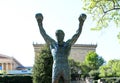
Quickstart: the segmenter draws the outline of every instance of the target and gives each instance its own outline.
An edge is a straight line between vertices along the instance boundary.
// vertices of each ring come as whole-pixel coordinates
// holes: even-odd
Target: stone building
[[[74,60],[82,62],[83,61],[84,61],[86,54],[90,51],[96,51],[96,49],[97,45],[89,44],[76,44],[74,45],[73,45],[71,49],[70,58],[74,59]],[[40,49],[45,45],[43,44],[33,44],[35,53],[35,55],[39,55]]]
[[[6,55],[0,54],[0,70],[3,71],[14,70],[18,67],[23,65],[14,58],[15,57],[10,57]]]

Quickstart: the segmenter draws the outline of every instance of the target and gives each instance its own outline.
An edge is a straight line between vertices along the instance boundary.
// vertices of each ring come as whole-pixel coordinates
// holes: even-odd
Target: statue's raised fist
[[[43,15],[41,13],[37,13],[35,16],[37,20],[38,20],[42,21],[43,19]]]
[[[81,20],[84,21],[85,21],[85,20],[87,16],[86,14],[82,13],[78,19],[79,19],[80,22]]]

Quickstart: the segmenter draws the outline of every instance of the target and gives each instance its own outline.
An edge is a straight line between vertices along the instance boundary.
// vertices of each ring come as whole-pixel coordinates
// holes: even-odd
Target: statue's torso
[[[52,78],[56,78],[58,76],[62,74],[65,76],[62,76],[66,79],[69,79],[70,77],[70,69],[68,61],[68,57],[71,49],[71,46],[70,46],[65,43],[61,46],[60,46],[56,43],[54,44],[52,44],[51,47],[51,51],[53,58],[53,67],[52,74]]]
[[[62,63],[67,64],[68,64],[68,57],[70,53],[71,47],[72,46],[70,46],[65,43],[61,46],[60,46],[56,43],[54,43],[51,47],[51,51],[53,58],[54,64],[64,64]]]

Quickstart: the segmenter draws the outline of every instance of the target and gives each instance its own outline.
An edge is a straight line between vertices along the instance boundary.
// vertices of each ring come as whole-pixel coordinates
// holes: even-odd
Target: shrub
[[[36,54],[35,59],[35,63],[33,69],[33,83],[50,83],[52,80],[52,69],[53,59],[49,48],[46,44],[41,50],[38,56]]]
[[[0,83],[32,83],[32,76],[30,75],[25,76],[27,75],[1,75],[0,78]]]

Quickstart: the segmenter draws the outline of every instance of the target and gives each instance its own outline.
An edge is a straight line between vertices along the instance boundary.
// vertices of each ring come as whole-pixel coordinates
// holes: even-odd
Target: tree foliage
[[[91,70],[89,73],[90,77],[92,77],[96,80],[99,79],[99,70]]]
[[[80,68],[80,62],[75,61],[75,60],[70,58],[69,61],[69,62],[71,69],[71,74],[74,74],[79,72]]]
[[[52,75],[52,62],[53,64],[52,56],[50,50],[48,46],[46,46],[42,48],[38,57],[37,55],[35,58],[35,63],[33,69],[33,83],[47,83],[51,82],[52,78],[51,79]]]
[[[71,80],[76,80],[76,78],[78,78],[80,76],[81,72],[80,64],[82,64],[80,62],[73,60],[75,59],[69,58],[69,63],[71,70]]]
[[[91,70],[95,70],[99,69],[100,66],[103,65],[104,61],[105,62],[103,58],[97,55],[99,54],[95,53],[97,52],[92,51],[88,52],[88,53],[85,58],[85,63]]]
[[[82,73],[81,72],[83,78],[84,77],[85,77],[89,75],[89,73],[91,70],[84,62],[80,64],[80,68]]]
[[[116,60],[111,60],[108,62],[109,63],[103,66],[101,66],[99,70],[100,70],[100,77],[111,77],[116,76],[114,77],[118,76],[119,78],[120,74],[120,60],[118,60],[114,59]]]
[[[112,23],[109,22],[114,22],[118,28],[120,25],[120,19],[119,21],[120,17],[120,0],[83,0],[84,4],[83,9],[87,11],[87,13],[91,14],[94,21],[95,19],[97,22],[96,26],[93,28],[91,29],[94,30],[101,30],[103,28],[108,27],[108,25]],[[118,37],[119,40],[120,38],[120,32],[117,37]]]
[[[103,65],[104,61],[105,62],[103,58],[97,55],[96,52],[92,51],[88,52],[88,53],[85,58],[85,61],[84,62],[80,64],[80,66],[82,73],[83,77],[90,76],[94,77],[95,79],[98,78],[99,74],[98,70],[101,65]]]

